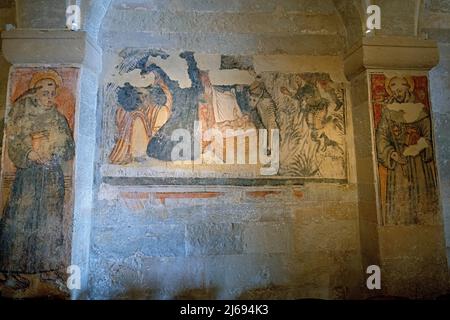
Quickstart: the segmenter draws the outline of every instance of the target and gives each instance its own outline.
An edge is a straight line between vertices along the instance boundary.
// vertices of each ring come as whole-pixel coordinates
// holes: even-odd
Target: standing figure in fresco
[[[109,157],[111,163],[123,165],[136,161],[145,160],[147,147],[151,139],[167,120],[170,116],[173,100],[172,95],[166,83],[156,74],[155,81],[156,87],[148,88],[136,88],[127,83],[123,87],[118,90],[118,102],[122,107],[117,110],[116,115],[116,123],[119,134],[118,139]],[[165,96],[163,105],[159,105],[151,93],[160,88]]]
[[[250,106],[256,110],[267,132],[268,149],[268,153],[270,154],[272,145],[272,130],[280,129],[277,120],[277,107],[275,103],[267,89],[264,82],[261,77],[262,76],[257,76],[254,82],[250,85],[249,92],[249,102]]]
[[[414,81],[408,77],[395,77],[386,80],[385,88],[389,94],[382,111],[381,119],[376,132],[378,162],[387,169],[387,179],[385,204],[383,209],[385,224],[401,224],[405,225],[421,223],[421,219],[428,213],[435,212],[437,203],[436,180],[433,151],[430,114],[422,103],[415,103],[414,90]]]
[[[72,133],[65,117],[56,110],[55,99],[63,81],[57,72],[50,70],[34,73],[29,86],[30,89],[15,101],[8,115],[6,132],[8,156],[16,167],[16,172],[9,200],[6,204],[0,223],[0,271],[14,278],[11,283],[26,286],[28,281],[20,275],[52,272],[64,268],[67,257],[65,251],[63,217],[65,189],[64,184],[63,162],[73,159],[75,150]]]

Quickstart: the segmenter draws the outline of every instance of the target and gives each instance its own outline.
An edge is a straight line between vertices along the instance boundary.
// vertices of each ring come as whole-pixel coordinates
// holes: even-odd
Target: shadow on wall
[[[99,214],[95,224],[107,229],[94,235],[93,257],[91,270],[96,270],[91,276],[91,287],[90,298],[97,299],[306,299],[338,299],[361,298],[362,271],[360,265],[356,227],[357,222],[353,217],[353,206],[339,209],[346,214],[337,215],[321,206],[293,210],[279,207],[280,200],[278,196],[267,196],[266,201],[252,204],[256,207],[243,212],[234,211],[229,213],[198,207],[192,208],[186,212],[184,208],[152,207],[152,213],[131,214],[109,207],[108,214]],[[106,227],[102,219],[107,219],[112,226]],[[183,223],[182,227],[177,227],[176,223]],[[266,209],[258,208],[264,204]],[[190,223],[198,224],[193,228]],[[131,228],[136,235],[132,235]]]
[[[293,300],[297,299],[296,294],[289,288],[278,286],[271,286],[262,288],[252,289],[242,293],[235,300],[273,300],[282,299]],[[171,299],[176,300],[220,300],[219,288],[193,288],[191,289],[187,289],[178,293]],[[130,288],[129,290],[118,295],[113,299],[124,300],[147,300],[158,299],[159,293],[153,290],[138,288]]]
[[[160,299],[160,292],[156,290],[142,287],[133,286],[128,288],[124,291],[112,298],[118,300],[156,300]],[[175,300],[215,300],[218,296],[218,292],[217,288],[194,288],[181,291],[174,296],[169,299]]]
[[[27,275],[20,275],[11,274],[7,276],[4,274],[0,274],[0,299],[39,299],[62,300],[69,299],[69,290],[65,287],[66,278],[54,272],[49,272],[51,273]]]
[[[296,295],[288,288],[277,286],[271,286],[262,288],[252,289],[242,293],[235,300],[274,300],[281,299],[296,300]],[[220,300],[219,288],[193,288],[191,289],[187,289],[176,294],[172,299],[175,300]],[[158,299],[158,293],[152,290],[139,288],[130,288],[129,290],[120,294],[113,299],[121,300],[126,299],[137,300]]]
[[[174,297],[175,300],[213,300],[217,299],[218,289],[216,288],[196,288],[194,289],[188,289],[181,292]]]
[[[304,297],[299,297],[295,291],[290,288],[279,286],[272,286],[270,287],[252,289],[244,292],[235,299],[238,300],[310,300],[326,300],[322,298]],[[220,300],[218,294],[219,290],[216,288],[196,288],[194,289],[187,289],[181,292],[172,298],[174,300]],[[128,291],[115,297],[114,299],[121,300],[125,299],[138,300],[147,300],[156,299],[157,295],[155,291],[149,290],[145,290],[138,288],[133,288]],[[366,297],[365,300],[411,300],[406,297],[383,295],[374,295],[376,296]],[[347,300],[343,291],[346,288],[339,288],[337,293],[342,296],[334,298],[337,300]],[[450,300],[450,292],[435,298],[435,300]]]

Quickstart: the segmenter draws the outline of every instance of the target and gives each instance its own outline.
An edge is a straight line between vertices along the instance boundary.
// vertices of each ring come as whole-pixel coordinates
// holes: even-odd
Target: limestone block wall
[[[358,289],[361,285],[356,195],[355,186],[311,184],[300,188],[291,188],[255,190],[241,187],[193,188],[143,188],[103,186],[109,199],[99,200],[93,219],[91,258],[91,298],[147,298],[151,299],[196,298],[228,299],[241,298],[346,298],[359,295]]]
[[[394,1],[384,0],[371,1],[371,3],[379,6],[381,10],[382,21],[380,30],[376,30],[376,35],[414,36],[416,35],[418,27],[418,15],[421,8],[421,1],[409,0]]]
[[[18,9],[17,22],[19,28],[40,29],[64,29],[66,24],[66,19],[64,14],[67,3],[66,1],[52,0],[39,0],[35,1],[25,0],[16,0],[16,4]]]
[[[89,298],[223,298],[337,298],[360,297],[365,282],[360,258],[357,190],[355,173],[350,99],[346,99],[346,125],[349,165],[346,183],[307,182],[303,185],[245,187],[241,186],[164,186],[146,185],[139,178],[122,182],[98,174],[98,194],[92,221],[90,263]],[[340,74],[344,83],[342,60],[337,56],[343,49],[342,30],[332,1],[202,1],[138,1],[120,1],[113,2],[104,20],[100,40],[104,50],[104,87],[107,83],[106,76],[114,73],[115,57],[124,48],[131,47],[181,51],[190,50],[203,54],[253,55],[258,54],[279,54],[281,60],[301,59],[310,71]],[[103,142],[111,139],[105,133],[105,127],[115,126],[103,110]],[[99,172],[103,172],[110,150],[103,150],[98,160]]]
[[[450,80],[449,76],[450,64],[450,45],[442,42],[439,46],[441,55],[441,62],[431,73],[430,81],[434,92],[432,96],[433,101],[437,107],[434,113],[434,118],[436,137],[438,164],[438,168],[440,176],[440,187],[446,231],[447,255],[449,257],[450,238],[449,234],[450,226],[450,187],[449,183],[450,179],[449,166],[448,162],[449,160],[449,139],[448,134],[450,127],[450,114],[448,105],[449,97]]]
[[[450,151],[449,147],[450,141],[448,133],[450,130],[450,69],[450,3],[447,1],[429,1],[426,5],[424,14],[423,31],[430,38],[438,41],[440,54],[440,64],[431,71],[430,76],[431,95],[434,111],[434,122],[438,163],[438,168],[440,180],[440,187],[446,231],[447,255],[448,262],[450,255],[450,169],[449,163]]]
[[[1,51],[1,44],[0,47],[0,133],[0,146],[2,143],[3,127],[4,115],[6,103],[6,96],[8,76],[9,68],[10,66],[6,60],[5,60]],[[0,2],[0,32],[4,29],[6,24],[14,24],[16,19],[14,1],[6,0]]]
[[[187,1],[177,0],[167,1],[153,0],[149,1],[141,0],[135,1],[117,0],[112,3],[103,22],[102,44],[104,48],[143,47],[153,47],[163,49],[177,49],[201,51],[205,53],[219,53],[226,54],[238,50],[240,54],[251,53],[263,53],[326,54],[335,54],[341,51],[344,43],[343,30],[333,2],[328,0],[322,1],[301,0],[261,1],[254,0],[240,1]]]
[[[80,138],[86,143],[77,145],[77,186],[76,221],[72,261],[82,267],[82,290],[75,293],[72,298],[149,298],[158,299],[181,298],[366,298],[364,271],[368,264],[378,263],[380,253],[387,269],[395,270],[385,279],[395,289],[382,294],[403,294],[415,297],[435,294],[433,287],[427,288],[427,282],[439,282],[442,278],[442,256],[433,249],[441,243],[441,230],[417,227],[392,229],[378,227],[371,160],[367,77],[363,74],[348,83],[344,76],[342,57],[351,46],[361,40],[360,1],[320,0],[288,0],[270,1],[248,0],[211,1],[183,0],[82,0],[83,30],[87,31],[92,42],[100,44],[103,50],[103,73],[100,77],[97,102],[97,73],[102,63],[88,53],[82,60],[89,68],[82,71],[79,123]],[[346,90],[345,124],[346,138],[347,180],[338,182],[306,180],[296,184],[245,186],[193,183],[167,187],[133,175],[126,167],[115,168],[115,177],[108,169],[108,155],[115,138],[109,129],[116,126],[113,114],[106,109],[108,99],[104,94],[110,78],[117,70],[117,57],[124,48],[142,48],[181,52],[189,50],[199,54],[212,54],[239,57],[277,55],[282,62],[300,61],[304,72],[336,75]],[[430,91],[433,108],[440,186],[447,231],[447,249],[450,242],[450,191],[448,165],[450,141],[446,135],[449,131],[450,7],[448,0],[411,1],[381,1],[372,1],[382,8],[382,30],[376,31],[375,36],[413,36],[426,37],[439,41],[441,63],[430,73]],[[0,0],[0,29],[7,23],[15,23],[14,1],[18,9],[17,26],[26,29],[60,29],[65,27],[64,12],[65,0]],[[2,60],[0,52],[0,109],[4,108],[8,64]],[[145,167],[139,172],[147,177],[153,168]],[[52,51],[58,57],[73,48]],[[35,60],[36,56],[22,57],[22,62]],[[428,289],[417,294],[416,287]],[[92,171],[97,173],[92,187]],[[49,63],[61,61],[52,56]],[[224,179],[219,173],[211,178]],[[422,282],[409,281],[417,276]],[[423,15],[418,17],[422,3]]]

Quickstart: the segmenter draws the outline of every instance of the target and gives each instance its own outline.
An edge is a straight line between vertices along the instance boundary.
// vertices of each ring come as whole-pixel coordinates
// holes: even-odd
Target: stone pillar
[[[3,128],[4,115],[5,109],[6,95],[6,91],[8,72],[10,66],[3,56],[1,45],[0,42],[0,151],[1,151]],[[0,32],[3,31],[6,25],[15,25],[16,21],[16,10],[14,1],[0,1]]]
[[[351,84],[359,198],[360,237],[364,273],[368,266],[374,264],[381,267],[381,291],[367,291],[368,295],[379,295],[400,296],[413,298],[432,297],[443,293],[447,284],[447,269],[442,218],[436,176],[430,100],[428,88],[428,71],[436,65],[439,59],[437,45],[432,41],[398,37],[366,37],[351,49],[345,57],[345,72]],[[400,162],[393,160],[393,151],[400,156]]]
[[[3,51],[6,58],[13,66],[10,73],[10,82],[18,68],[37,68],[44,71],[51,70],[65,70],[69,68],[74,69],[79,78],[70,80],[76,82],[74,86],[75,110],[73,117],[73,134],[75,142],[75,157],[73,163],[72,189],[73,199],[73,220],[71,240],[69,264],[79,266],[81,273],[81,290],[72,290],[72,298],[80,298],[87,287],[88,275],[90,236],[90,227],[93,191],[95,154],[96,150],[96,126],[98,78],[102,62],[100,49],[91,41],[85,32],[24,30],[3,32]],[[9,83],[9,93],[12,94],[13,83]],[[66,191],[71,188],[66,186]]]
[[[446,228],[446,240],[448,264],[450,269],[450,167],[449,163],[450,155],[450,110],[449,106],[450,96],[450,33],[449,31],[447,43],[443,42],[439,42],[440,53],[441,59],[439,65],[433,69],[430,75],[430,85],[433,95],[433,99],[435,127],[435,132],[437,152],[437,156],[439,164],[438,168],[441,183],[440,185],[444,219]]]

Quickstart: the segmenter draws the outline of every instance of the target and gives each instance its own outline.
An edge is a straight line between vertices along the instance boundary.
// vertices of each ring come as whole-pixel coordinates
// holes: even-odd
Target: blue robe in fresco
[[[171,140],[172,133],[177,129],[185,129],[191,134],[191,138],[194,139],[194,124],[198,119],[198,100],[203,91],[203,85],[201,84],[198,67],[192,52],[183,52],[180,56],[186,60],[188,65],[188,73],[192,84],[190,88],[180,88],[177,81],[171,80],[165,72],[159,67],[153,64],[143,69],[143,73],[154,72],[158,74],[168,86],[173,96],[172,114],[168,120],[152,138],[148,146],[147,151],[148,156],[161,160],[167,161],[171,161],[171,156],[173,148],[180,142]],[[200,156],[192,151],[192,161]]]
[[[54,108],[43,108],[33,96],[28,96],[15,103],[9,114],[7,130],[7,149],[9,157],[17,169],[9,200],[6,205],[0,223],[0,272],[8,272],[30,274],[61,269],[67,259],[65,250],[63,221],[64,199],[64,176],[62,168],[63,161],[71,160],[74,156],[74,142],[71,131],[65,118]],[[32,148],[32,140],[31,136],[38,132],[46,132],[50,137],[47,150],[52,156],[50,163],[42,164],[29,160],[28,155]]]

